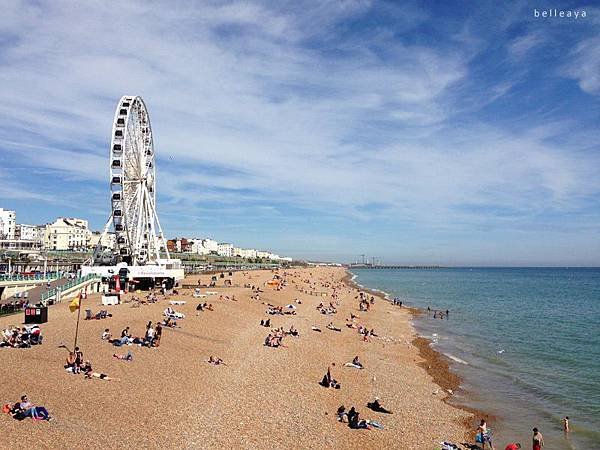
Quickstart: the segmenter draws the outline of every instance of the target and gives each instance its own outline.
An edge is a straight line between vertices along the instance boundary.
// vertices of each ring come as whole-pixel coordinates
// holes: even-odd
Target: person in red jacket
[[[521,449],[521,444],[519,443],[509,443],[505,448],[505,450],[516,450]]]

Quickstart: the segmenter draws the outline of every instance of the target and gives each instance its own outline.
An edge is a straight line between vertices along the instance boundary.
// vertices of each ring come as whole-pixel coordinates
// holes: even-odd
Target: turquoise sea
[[[420,334],[433,340],[434,347],[454,360],[453,368],[464,378],[462,389],[455,397],[454,402],[477,407],[498,417],[495,422],[489,424],[494,431],[494,447],[502,449],[509,442],[520,441],[524,448],[531,448],[531,429],[536,426],[544,435],[547,449],[600,449],[600,268],[453,268],[424,270],[352,269],[359,284],[384,291],[391,297],[399,297],[406,305],[450,311],[449,319],[433,319],[433,312],[413,321]],[[570,416],[572,432],[567,435],[563,434],[561,418]]]

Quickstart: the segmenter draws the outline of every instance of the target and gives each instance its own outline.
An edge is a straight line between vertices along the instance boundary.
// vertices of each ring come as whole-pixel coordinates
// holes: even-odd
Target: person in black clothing
[[[73,368],[73,372],[75,373],[79,373],[80,369],[84,362],[83,358],[83,354],[80,350],[78,346],[75,349],[75,360]]]
[[[393,414],[393,412],[385,408],[379,403],[379,399],[376,397],[374,401],[372,402],[367,403],[367,407],[374,411],[389,414]]]

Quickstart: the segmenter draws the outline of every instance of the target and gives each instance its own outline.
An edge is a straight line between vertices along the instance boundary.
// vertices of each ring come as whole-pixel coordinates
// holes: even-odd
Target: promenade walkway
[[[66,284],[70,281],[67,277],[53,280],[50,283],[50,288],[45,284],[36,287],[28,290],[28,295],[27,299],[30,304],[35,304],[41,301],[42,294],[46,292],[50,289],[56,288]],[[10,297],[3,300],[0,300],[0,304],[6,304],[16,302],[14,301],[24,300],[24,298],[17,299],[13,297]]]

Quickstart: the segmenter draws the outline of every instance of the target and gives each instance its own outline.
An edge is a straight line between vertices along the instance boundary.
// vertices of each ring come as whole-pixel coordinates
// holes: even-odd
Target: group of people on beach
[[[126,345],[136,345],[148,347],[157,347],[160,345],[160,341],[162,337],[162,331],[163,325],[161,322],[157,322],[155,326],[152,325],[152,320],[146,326],[146,330],[143,337],[133,336],[130,331],[130,327],[128,326],[123,329],[119,338],[115,338],[113,339],[109,329],[105,329],[101,337],[102,340],[106,340],[113,345],[118,347]]]
[[[489,428],[485,419],[481,419],[480,423],[476,430],[475,441],[481,445],[480,449],[485,450],[487,445],[490,450],[494,450],[492,435],[492,430]],[[536,426],[532,431],[533,432],[532,439],[532,450],[541,450],[544,446],[544,439],[542,434]],[[522,448],[522,443],[514,442],[506,445],[505,450],[518,450]],[[569,418],[568,416],[563,419],[563,428],[565,432],[569,432]],[[471,445],[469,448],[473,448]]]
[[[41,406],[36,406],[29,401],[27,395],[23,395],[19,401],[12,404],[5,404],[3,407],[3,412],[11,416],[17,420],[23,420],[30,417],[33,420],[43,420],[50,421],[52,418],[45,407]]]
[[[41,328],[37,325],[31,325],[22,327],[10,326],[3,330],[2,333],[0,343],[0,347],[23,348],[28,348],[34,345],[42,344],[43,337],[41,333]]]

